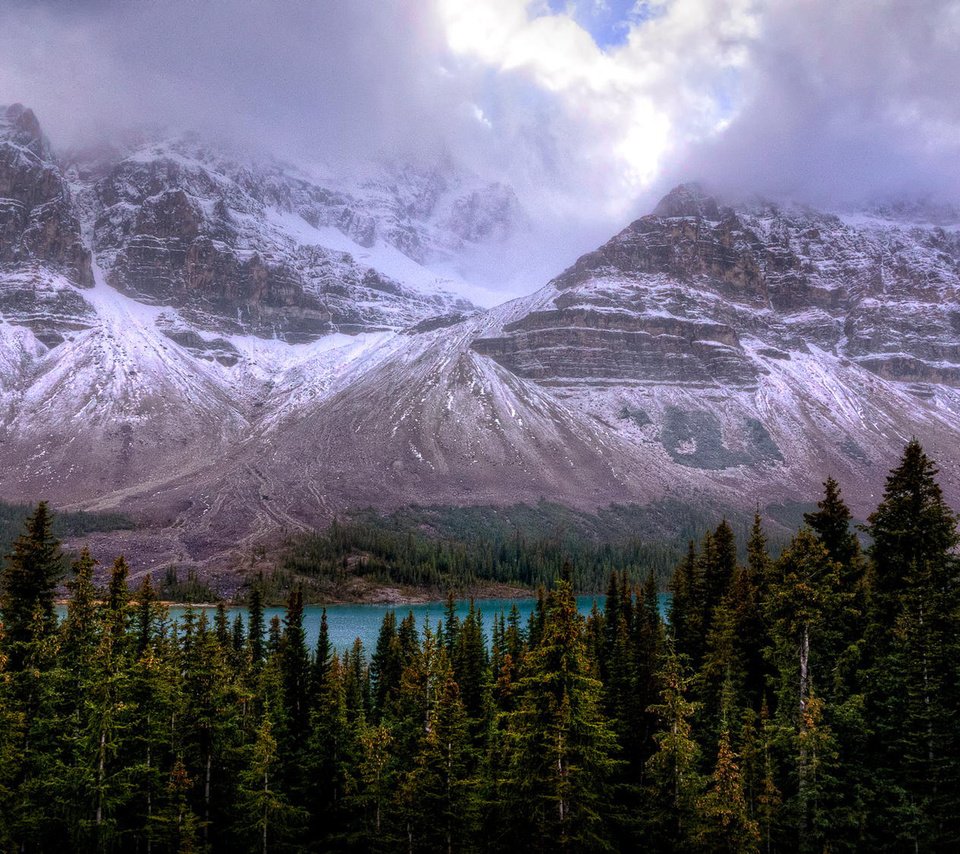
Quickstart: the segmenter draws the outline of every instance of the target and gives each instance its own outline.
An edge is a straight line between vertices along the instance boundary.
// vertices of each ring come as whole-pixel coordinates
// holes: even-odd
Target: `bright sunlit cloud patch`
[[[456,0],[439,0],[438,7],[451,50],[498,70],[524,75],[533,85],[554,95],[558,126],[567,118],[575,138],[560,141],[600,169],[618,175],[608,186],[605,202],[612,213],[658,177],[666,158],[688,140],[710,136],[726,124],[736,108],[737,73],[747,59],[746,45],[758,30],[753,0],[678,0],[647,3],[586,0],[579,2],[527,2],[523,0],[481,0],[469,4]]]

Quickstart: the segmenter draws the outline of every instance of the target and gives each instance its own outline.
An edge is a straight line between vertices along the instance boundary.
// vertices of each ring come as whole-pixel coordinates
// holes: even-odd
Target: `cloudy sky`
[[[0,102],[23,101],[34,108],[55,144],[70,145],[133,123],[160,123],[253,142],[285,156],[320,160],[381,153],[428,158],[444,153],[485,175],[510,181],[542,227],[541,251],[570,253],[588,248],[645,210],[678,179],[701,178],[727,194],[755,192],[817,203],[846,204],[898,193],[960,196],[960,0],[31,0],[4,0],[0,6]]]

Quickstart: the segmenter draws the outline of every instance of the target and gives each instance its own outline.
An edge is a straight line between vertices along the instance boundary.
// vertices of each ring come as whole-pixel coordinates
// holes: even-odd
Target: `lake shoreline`
[[[316,607],[337,606],[419,606],[444,603],[451,592],[456,601],[474,601],[478,603],[491,600],[527,600],[536,598],[537,589],[501,583],[490,583],[463,590],[453,589],[444,591],[433,588],[418,588],[406,586],[380,585],[362,590],[355,589],[341,595],[336,594],[305,600],[303,605]],[[227,599],[199,602],[189,602],[159,598],[154,602],[168,608],[182,608],[215,609],[221,602],[229,608],[243,608],[248,602]],[[66,607],[69,603],[69,598],[56,598],[56,605]],[[593,596],[603,600],[603,593],[578,593],[577,596]],[[283,602],[270,603],[268,607],[283,607]],[[131,605],[135,605],[135,599],[130,599]]]

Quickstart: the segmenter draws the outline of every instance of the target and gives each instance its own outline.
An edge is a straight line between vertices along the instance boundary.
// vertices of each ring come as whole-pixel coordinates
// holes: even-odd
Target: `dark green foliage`
[[[634,582],[640,582],[651,567],[663,578],[675,561],[677,550],[622,537],[615,541],[596,542],[590,538],[567,533],[527,538],[518,531],[508,532],[483,527],[479,533],[455,527],[456,536],[438,538],[406,530],[390,530],[381,523],[335,523],[325,533],[302,536],[291,544],[283,567],[289,583],[295,576],[335,590],[350,577],[367,577],[381,583],[400,583],[444,589],[462,589],[483,581],[532,586],[549,584],[559,577],[564,561],[571,562],[575,589],[590,592],[600,592],[610,571],[626,569]]]
[[[573,550],[571,563],[533,538],[489,563],[490,551],[462,560],[461,546],[397,533],[341,529],[331,565],[363,553],[430,576],[436,566],[467,576],[478,566],[526,566],[558,580],[538,590],[537,604],[525,626],[517,609],[485,618],[475,604],[459,619],[452,595],[438,628],[389,611],[370,659],[359,640],[348,650],[332,650],[324,618],[315,651],[308,651],[303,631],[303,591],[292,586],[285,617],[263,625],[264,581],[251,587],[248,629],[218,608],[211,625],[205,612],[189,611],[173,626],[148,576],[129,600],[126,563],[118,558],[103,589],[93,587],[94,559],[84,551],[72,565],[65,616],[57,626],[51,606],[62,561],[46,507],[39,507],[2,570],[4,627],[0,635],[0,851],[537,851],[770,852],[955,851],[960,847],[960,605],[956,519],[942,498],[932,461],[911,441],[869,522],[870,550],[860,551],[837,485],[828,479],[821,502],[779,556],[772,557],[759,512],[750,527],[722,522],[676,562],[669,622],[659,617],[657,570],[622,563],[630,551]],[[572,590],[610,557],[605,603],[582,619]],[[458,516],[433,519],[451,529]],[[482,512],[470,524],[490,523]]]
[[[160,584],[159,594],[161,599],[171,602],[182,602],[188,605],[198,605],[208,602],[215,602],[219,598],[205,581],[201,581],[194,569],[187,570],[187,578],[181,577],[180,570],[173,566],[168,566],[164,571]]]
[[[842,499],[839,484],[831,477],[824,482],[824,496],[818,504],[815,512],[804,514],[804,521],[818,537],[832,559],[843,566],[850,566],[858,557],[860,553],[859,541],[852,529],[852,514]]]
[[[248,643],[251,657],[255,666],[261,662],[264,656],[265,632],[263,601],[259,584],[255,584],[252,588],[250,593],[248,615]]]
[[[864,685],[867,718],[873,723],[873,738],[868,746],[887,779],[897,780],[897,787],[878,787],[871,799],[871,825],[878,839],[888,833],[918,848],[960,845],[960,822],[956,807],[960,799],[960,579],[955,551],[958,541],[955,515],[946,505],[936,479],[937,469],[915,439],[908,444],[901,462],[888,478],[882,502],[869,519],[871,569],[865,651],[871,664]]]
[[[59,538],[75,538],[96,532],[134,529],[135,525],[132,519],[122,514],[115,513],[64,512],[56,511],[53,521],[53,534]],[[0,553],[7,553],[23,529],[26,520],[36,509],[28,505],[16,504],[0,501]]]
[[[168,567],[165,571],[161,583],[159,593],[162,598],[168,601],[192,604],[198,604],[215,602],[218,598],[207,583],[199,579],[195,570],[189,569],[185,578],[181,577],[180,571],[175,567]]]
[[[9,659],[7,665],[12,672],[24,666],[32,644],[38,643],[52,631],[54,622],[54,591],[64,569],[61,549],[52,529],[52,520],[47,504],[42,501],[31,516],[26,520],[24,533],[15,541],[11,553],[5,558],[0,579],[0,618],[3,624]]]
[[[587,654],[582,619],[578,614],[569,582],[559,581],[547,600],[543,625],[538,644],[525,656],[516,690],[516,707],[506,719],[503,748],[507,766],[500,782],[500,796],[513,806],[511,830],[515,846],[550,851],[604,850],[610,847],[609,824],[611,782],[615,771],[616,738],[601,708],[602,685]]]

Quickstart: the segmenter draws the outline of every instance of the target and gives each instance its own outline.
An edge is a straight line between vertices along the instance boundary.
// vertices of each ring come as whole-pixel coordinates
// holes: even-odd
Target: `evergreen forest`
[[[0,849],[13,852],[554,851],[751,852],[960,851],[960,588],[957,522],[937,483],[937,468],[916,441],[910,441],[859,537],[839,486],[832,478],[792,540],[773,558],[759,513],[744,544],[725,521],[694,543],[672,572],[670,613],[661,618],[656,575],[609,571],[604,607],[583,618],[576,609],[573,566],[559,561],[527,622],[516,609],[485,624],[477,608],[458,618],[451,595],[445,619],[429,626],[389,611],[373,648],[332,649],[324,627],[313,650],[304,639],[302,589],[290,591],[285,617],[265,624],[263,590],[250,590],[247,620],[193,610],[173,624],[149,575],[131,591],[124,558],[115,560],[105,589],[94,584],[95,559],[84,550],[70,567],[65,616],[54,607],[64,561],[47,504],[38,504],[4,561],[0,579]],[[419,546],[410,546],[403,564],[413,573]],[[530,567],[554,564],[521,557]]]

